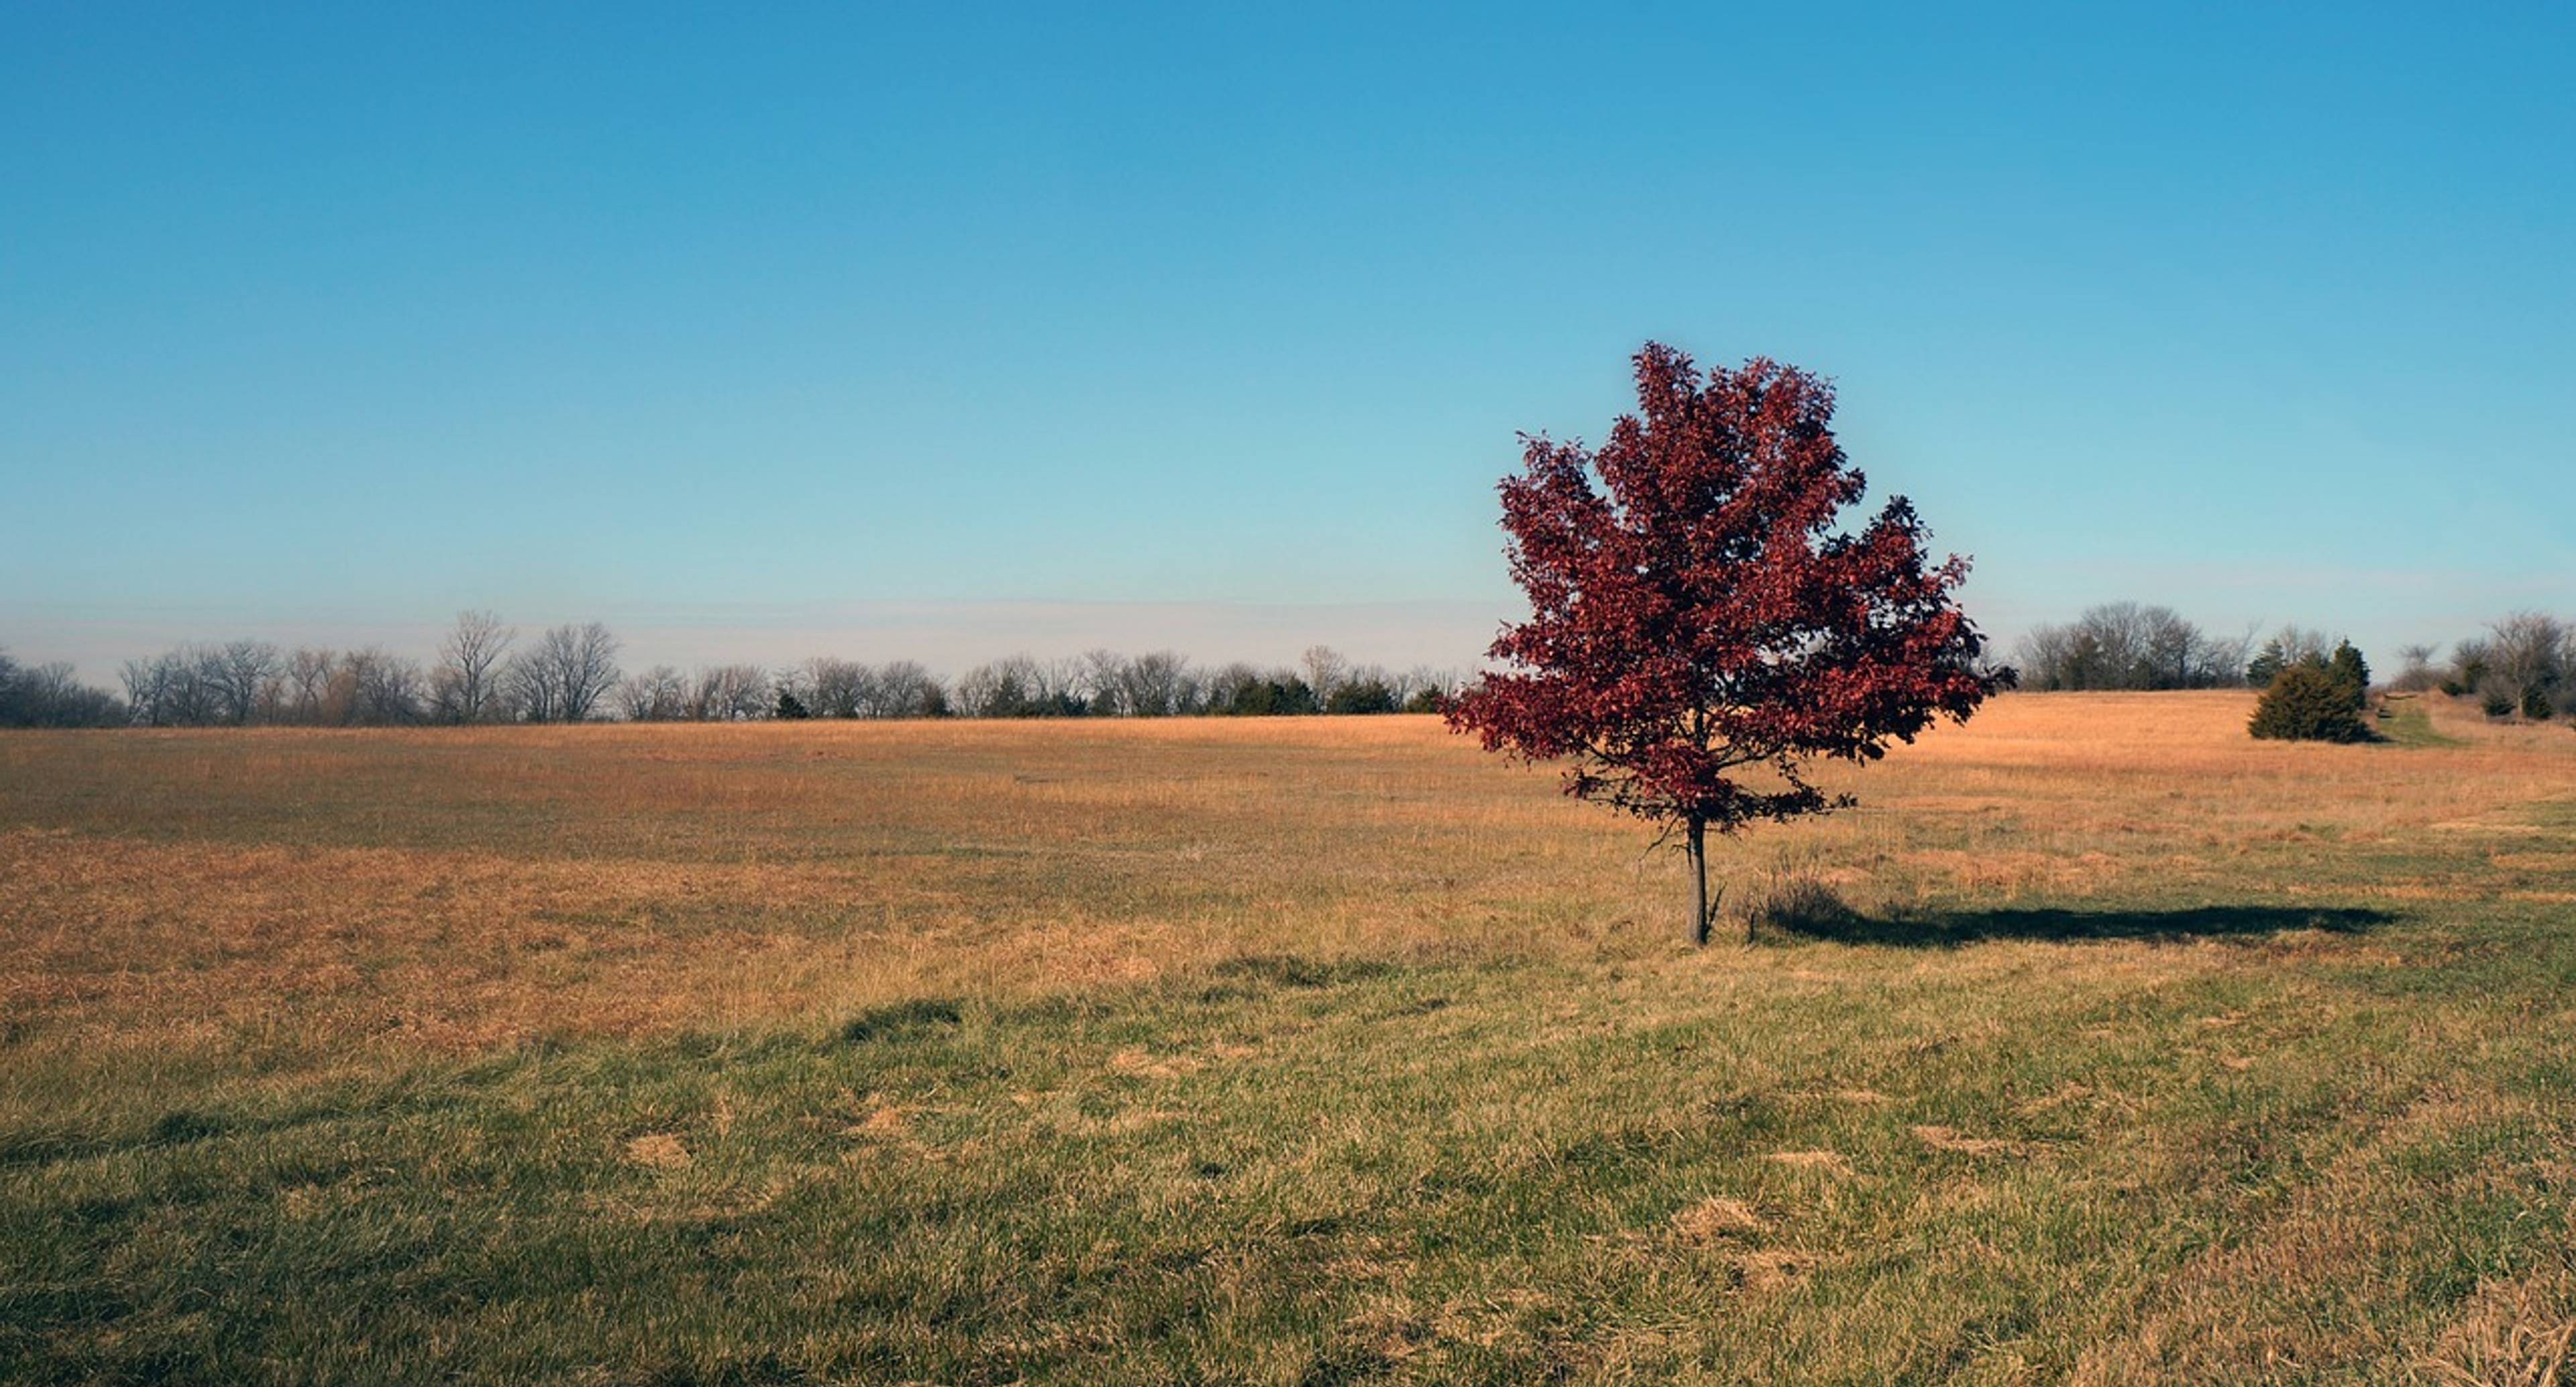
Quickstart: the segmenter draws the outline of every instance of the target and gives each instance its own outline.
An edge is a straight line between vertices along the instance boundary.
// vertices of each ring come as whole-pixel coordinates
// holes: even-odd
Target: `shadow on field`
[[[1846,943],[1922,948],[1956,947],[1992,940],[2056,941],[2245,938],[2299,929],[2354,935],[2394,921],[2393,915],[2377,909],[2220,905],[2177,909],[2125,909],[2085,910],[2054,908],[1970,910],[1879,918],[1850,913],[1771,922],[1773,927],[1793,936]]]

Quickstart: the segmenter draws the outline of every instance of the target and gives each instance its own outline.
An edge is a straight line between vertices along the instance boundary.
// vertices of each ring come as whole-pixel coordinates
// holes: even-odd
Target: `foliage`
[[[1651,342],[1634,357],[1639,414],[1621,416],[1600,448],[1526,437],[1524,473],[1500,483],[1512,574],[1529,598],[1531,619],[1505,628],[1488,653],[1505,666],[1449,705],[1450,726],[1526,760],[1569,759],[1565,790],[1685,832],[1697,881],[1702,880],[1702,833],[1823,811],[1852,801],[1819,790],[1807,777],[1810,759],[1875,760],[1943,715],[1963,721],[2002,680],[1977,669],[1984,641],[1953,600],[1968,564],[1957,557],[1927,568],[1923,528],[1907,500],[1896,496],[1856,535],[1833,528],[1867,486],[1832,434],[1833,390],[1820,377],[1763,359],[1702,374],[1684,354]],[[1703,899],[1694,905],[1692,936],[1704,940],[1709,916]]]
[[[2304,662],[2325,662],[2329,652],[2324,638],[2320,633],[2292,625],[2283,627],[2265,642],[2247,667],[2245,683],[2258,690],[2268,688],[2283,669]]]
[[[1325,701],[1323,711],[1331,714],[1358,715],[1391,713],[1398,710],[1398,701],[1395,689],[1383,679],[1371,677],[1346,681],[1335,687]]]
[[[1207,711],[1220,716],[1282,716],[1311,714],[1320,711],[1312,688],[1301,677],[1282,672],[1271,675],[1236,679],[1211,690]]]
[[[2372,733],[2359,717],[2360,707],[2349,686],[2326,664],[2309,658],[2281,670],[2265,692],[2249,725],[2250,734],[2257,739],[2300,740],[2351,743],[2372,740]]]
[[[2369,667],[2361,653],[2349,640],[2339,642],[2327,664],[2328,671],[2345,691],[2356,712],[2366,706],[2370,677]]]

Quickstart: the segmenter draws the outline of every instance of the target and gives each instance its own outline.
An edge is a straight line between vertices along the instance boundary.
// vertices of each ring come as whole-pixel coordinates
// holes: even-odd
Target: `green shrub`
[[[2482,691],[2481,700],[2482,709],[2489,718],[2509,718],[2515,710],[2515,701],[2511,694],[2500,688],[2488,688]]]
[[[2324,667],[2300,662],[2282,669],[2263,696],[2248,729],[2258,739],[2309,740],[2343,743],[2363,742],[2373,739],[2345,682]]]
[[[2521,712],[2524,717],[2535,722],[2545,722],[2555,716],[2556,710],[2547,692],[2536,684],[2524,692],[2521,702]]]
[[[1398,707],[1394,689],[1383,680],[1368,678],[1342,683],[1334,687],[1323,707],[1328,714],[1370,714],[1393,713]]]
[[[1218,715],[1246,716],[1308,715],[1321,711],[1310,685],[1293,676],[1250,679],[1211,696],[1209,711]]]

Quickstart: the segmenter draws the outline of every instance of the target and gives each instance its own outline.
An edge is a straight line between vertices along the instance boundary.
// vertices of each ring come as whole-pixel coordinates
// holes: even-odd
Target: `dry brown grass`
[[[27,735],[0,741],[0,1004],[18,1025],[79,1045],[162,1045],[273,1029],[279,1043],[421,1045],[466,1051],[543,1036],[623,1034],[857,1007],[926,992],[1012,996],[1143,983],[1240,955],[1662,954],[1679,897],[1672,863],[1643,855],[1641,827],[1555,795],[1550,775],[1498,765],[1423,718],[1102,723],[678,726],[347,733],[292,731]],[[2401,750],[2256,743],[2241,734],[2243,694],[2006,696],[1965,728],[1939,730],[1879,767],[1837,775],[1864,795],[1863,811],[1722,844],[1716,866],[1744,909],[1798,912],[1821,900],[1878,910],[1946,899],[2081,898],[2137,888],[2225,895],[2249,857],[2399,844],[2429,833],[2506,834],[2510,807],[2569,793],[2576,743],[2563,729],[2498,726],[2447,705],[2436,716],[2461,747]],[[2387,900],[2565,897],[2576,855],[2528,844],[2488,854],[2484,871],[2447,859],[2364,887]]]
[[[2576,737],[2435,703],[2446,746],[2303,747],[2250,741],[2243,694],[2014,696],[1867,771],[1840,770],[1864,809],[1718,844],[1731,906],[1777,922],[1758,948],[1684,948],[1678,863],[1642,852],[1649,834],[1414,718],[0,736],[0,1359],[71,1380],[313,1362],[318,1379],[881,1380],[1417,1380],[2549,1381],[2568,1356],[2566,1240],[2569,913],[2576,891]]]

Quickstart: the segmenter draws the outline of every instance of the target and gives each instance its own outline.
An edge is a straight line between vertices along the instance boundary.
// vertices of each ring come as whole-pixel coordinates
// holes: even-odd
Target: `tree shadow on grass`
[[[1850,944],[1921,948],[1953,948],[1997,939],[2061,942],[2220,939],[2250,939],[2298,929],[2355,935],[2392,922],[2397,917],[2377,909],[2233,905],[2216,905],[2173,909],[2117,909],[2022,908],[1927,912],[1879,918],[1846,911],[1771,923],[1771,927],[1791,936]]]

